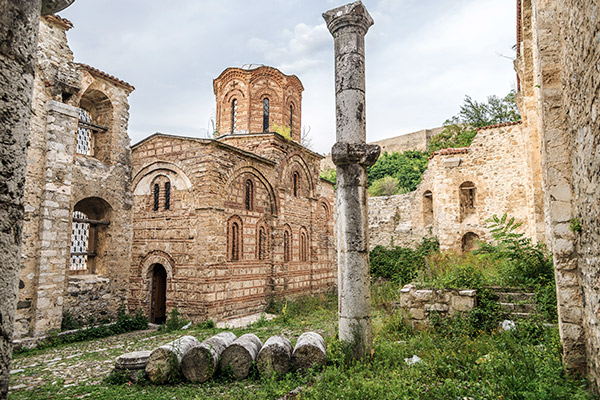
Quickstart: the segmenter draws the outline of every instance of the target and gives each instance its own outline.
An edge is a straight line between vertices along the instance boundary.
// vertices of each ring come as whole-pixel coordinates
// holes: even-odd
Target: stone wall
[[[113,297],[109,305],[99,304],[87,312],[103,310],[113,315],[127,296],[128,267],[131,254],[131,166],[129,144],[127,133],[128,110],[127,97],[134,87],[109,75],[88,66],[74,63],[66,38],[66,30],[72,27],[70,22],[55,16],[41,18],[37,57],[38,61],[33,95],[31,128],[25,186],[25,218],[23,230],[22,262],[19,286],[19,299],[15,328],[18,336],[41,336],[54,329],[59,329],[66,304],[67,276],[74,273],[92,273],[111,277],[110,289]],[[94,233],[90,235],[86,267],[79,271],[73,271],[71,264],[71,239],[74,211],[83,212],[88,220],[100,220],[101,225],[87,224]],[[77,147],[80,107],[88,111],[92,124],[106,127],[90,134],[90,154],[79,154]]]
[[[369,230],[369,244],[371,249],[378,245],[385,246],[389,246],[394,245],[406,247],[412,247],[420,240],[421,236],[413,235],[412,209],[415,192],[410,193],[391,196],[371,197],[368,200]]]
[[[438,128],[426,129],[389,138],[369,143],[379,145],[381,148],[381,153],[403,152],[409,150],[427,151],[428,146],[431,138],[443,131],[444,127],[436,127]],[[329,168],[335,168],[329,153],[321,162],[321,170],[325,170]]]
[[[67,288],[65,299],[64,309],[68,311],[74,319],[85,325],[86,324],[93,323],[104,318],[114,318],[113,305],[113,290],[111,290],[110,279],[99,275],[77,275],[68,277]]]
[[[600,6],[597,1],[580,2],[571,0],[560,2],[561,36],[566,39],[561,54],[561,63],[564,69],[562,80],[564,87],[563,100],[567,117],[567,132],[572,150],[571,159],[573,166],[573,216],[581,221],[582,231],[576,235],[576,250],[579,258],[580,282],[582,290],[583,316],[583,327],[585,334],[588,374],[595,385],[596,391],[600,391],[600,251],[600,239],[600,119],[598,115],[600,107],[600,22]],[[571,278],[565,275],[565,280]],[[565,293],[562,298],[569,295]]]
[[[436,313],[440,317],[452,316],[470,311],[477,306],[476,290],[440,289],[442,290],[430,289],[417,289],[414,285],[408,284],[401,288],[399,306],[403,317],[410,321],[412,327],[418,328],[428,326],[432,313]]]
[[[472,247],[475,239],[490,240],[486,220],[495,214],[501,216],[505,213],[523,224],[520,230],[537,241],[540,222],[530,216],[535,213],[534,208],[535,199],[540,196],[534,187],[526,149],[523,139],[524,133],[520,123],[511,123],[480,129],[469,148],[439,150],[433,154],[417,190],[409,194],[369,199],[369,215],[371,229],[371,247],[377,244],[389,245],[392,237],[397,245],[416,244],[422,236],[435,236],[439,239],[441,248],[459,251]],[[466,194],[472,195],[470,200],[464,198]]]
[[[520,0],[518,57],[515,63],[520,83],[519,106],[530,133],[532,148],[540,148],[547,237],[553,252],[557,285],[559,328],[562,340],[564,361],[572,371],[587,372],[596,390],[600,388],[600,341],[599,312],[600,290],[598,268],[600,232],[598,224],[600,197],[598,177],[599,166],[598,147],[600,134],[598,120],[598,105],[600,97],[600,75],[597,67],[600,61],[600,30],[598,22],[598,2],[592,1]],[[582,232],[573,232],[570,228],[573,218],[581,223]]]

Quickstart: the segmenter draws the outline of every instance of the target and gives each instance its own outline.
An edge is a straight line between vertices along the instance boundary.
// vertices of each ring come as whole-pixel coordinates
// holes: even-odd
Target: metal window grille
[[[231,127],[232,125],[231,133],[235,133],[237,126],[236,127],[237,119],[237,99],[234,99],[232,102],[232,116]]]
[[[88,253],[88,248],[90,229],[90,224],[83,222],[73,222],[72,225],[71,248],[71,259],[70,270],[87,270],[87,263],[88,255],[76,254],[79,253]],[[76,210],[73,214],[73,218],[87,219],[87,216],[83,213]]]
[[[268,98],[264,98],[263,103],[263,132],[268,132],[269,128],[269,100]]]
[[[92,152],[93,147],[92,144],[92,138],[93,140],[92,131],[87,124],[80,124],[78,127],[77,134],[76,153],[88,155],[93,155]],[[86,123],[91,123],[91,118],[87,111],[83,109],[79,109],[79,121]]]
[[[170,182],[165,182],[165,207],[164,205],[165,210],[169,210],[170,208],[170,191],[171,185],[170,187]]]

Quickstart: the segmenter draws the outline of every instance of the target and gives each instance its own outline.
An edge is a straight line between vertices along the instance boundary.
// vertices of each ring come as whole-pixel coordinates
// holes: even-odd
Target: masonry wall
[[[25,219],[23,232],[22,261],[16,322],[17,336],[42,336],[51,330],[60,329],[63,312],[68,306],[66,300],[67,276],[72,273],[70,252],[73,210],[96,212],[111,225],[98,227],[97,254],[89,269],[78,273],[91,273],[110,277],[111,300],[108,305],[88,303],[88,312],[103,310],[112,315],[125,300],[131,246],[131,179],[129,141],[127,134],[128,109],[127,98],[133,87],[118,83],[116,79],[74,63],[66,38],[66,32],[72,25],[67,21],[54,16],[41,18],[38,51],[38,65],[34,82],[33,109],[25,188]],[[98,152],[92,157],[76,153],[76,141],[80,106],[98,112],[94,123],[107,126],[108,130],[97,137]]]
[[[599,245],[600,241],[600,120],[598,116],[600,105],[600,28],[599,18],[600,5],[595,1],[581,2],[571,1],[560,2],[561,35],[566,40],[561,55],[561,63],[564,69],[562,80],[565,89],[563,100],[566,107],[568,133],[572,149],[571,158],[573,166],[574,217],[581,221],[582,231],[577,235],[576,250],[578,254],[583,305],[583,327],[585,334],[588,373],[595,386],[596,391],[600,391],[600,252]]]
[[[419,241],[421,237],[413,233],[412,211],[415,192],[410,193],[390,196],[372,197],[368,199],[369,235],[369,244],[371,249],[378,245],[385,246],[389,246],[394,245],[406,247],[412,247]]]
[[[333,186],[318,179],[318,157],[292,142],[287,142],[275,134],[231,135],[235,146],[219,141],[156,135],[135,146],[133,151],[134,181],[134,231],[130,308],[141,307],[150,314],[152,306],[151,292],[153,267],[159,263],[167,269],[166,309],[176,308],[192,320],[220,319],[262,311],[272,298],[322,292],[332,290],[335,284],[335,252],[331,238],[333,230]],[[157,179],[166,179],[171,183],[171,207],[164,211],[164,192],[160,193],[159,210],[153,210],[153,186]],[[237,223],[241,231],[238,260],[232,257],[232,236],[231,225]],[[300,243],[302,231],[308,239],[306,260],[301,260]],[[290,235],[290,260],[284,256],[283,236],[286,230]],[[261,226],[267,234],[264,253],[259,252],[259,230]],[[247,180],[251,182],[253,194],[247,209],[245,194]],[[258,143],[263,144],[262,150],[269,158],[248,152]],[[291,184],[294,171],[300,176],[295,196]]]
[[[525,146],[522,140],[523,134],[521,123],[511,123],[479,130],[470,147],[466,148],[442,150],[434,153],[416,191],[409,194],[369,199],[369,222],[372,229],[370,243],[371,247],[377,244],[389,245],[392,236],[396,245],[415,245],[424,236],[437,236],[442,249],[460,251],[474,244],[473,240],[491,240],[485,219],[506,214],[524,224],[520,229],[530,237],[536,238],[537,223],[529,217],[533,212],[533,204],[527,200],[536,196],[532,185]],[[471,187],[474,192],[473,207],[467,212],[461,209],[461,185]]]
[[[409,151],[408,150],[426,151],[428,147],[431,138],[443,131],[444,127],[436,127],[438,128],[426,129],[373,142],[370,144],[378,144],[381,148],[381,153],[388,152],[388,153]],[[321,162],[321,170],[325,170],[329,168],[335,168],[329,153]]]

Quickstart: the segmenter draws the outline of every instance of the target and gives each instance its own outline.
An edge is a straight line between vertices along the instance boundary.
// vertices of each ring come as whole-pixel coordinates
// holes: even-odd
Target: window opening
[[[253,187],[252,180],[248,179],[245,184],[245,209],[248,210],[252,210],[253,194]]]
[[[82,221],[87,220],[87,216],[83,213],[75,210],[73,213],[72,233],[71,240],[71,259],[70,270],[75,271],[87,270],[87,261],[90,254],[88,252],[88,248],[90,233],[90,224]]]
[[[164,205],[165,210],[169,210],[170,208],[170,188],[171,190],[170,182],[165,182],[165,207]]]
[[[459,188],[460,205],[461,219],[465,218],[465,217],[475,213],[476,201],[475,197],[476,195],[476,189],[475,185],[471,182],[466,182],[461,184]]]
[[[86,123],[91,123],[91,118],[89,114],[86,110],[79,108],[79,123],[77,133],[76,153],[93,156],[92,151],[93,148],[92,143],[93,138],[92,131]]]
[[[296,197],[298,196],[298,192],[299,176],[297,172],[294,172],[293,175],[293,193],[294,197]]]
[[[236,127],[237,117],[237,99],[233,99],[232,103],[231,126],[232,126],[231,133],[235,133],[237,126]]]
[[[433,197],[432,192],[428,190],[423,195],[423,213],[424,223],[425,225],[429,225],[433,223]]]
[[[239,260],[239,226],[237,222],[233,222],[231,226],[231,260],[235,261]]]
[[[268,98],[264,98],[263,103],[263,132],[268,132],[269,128],[269,107],[270,107]]]
[[[307,236],[305,232],[302,232],[300,236],[300,260],[303,261],[307,261],[308,249]]]
[[[290,116],[289,123],[290,129],[290,133],[293,137],[292,131],[293,133],[293,107],[294,106],[290,105]]]
[[[285,231],[284,232],[284,262],[289,262],[291,258],[290,247],[290,234],[287,230]]]
[[[259,260],[264,260],[267,258],[266,255],[266,244],[267,238],[265,228],[261,226],[259,229],[258,242],[258,256]]]
[[[157,182],[155,185],[154,183],[154,193],[153,191],[154,199],[153,210],[156,211],[159,209],[160,191],[160,186]]]

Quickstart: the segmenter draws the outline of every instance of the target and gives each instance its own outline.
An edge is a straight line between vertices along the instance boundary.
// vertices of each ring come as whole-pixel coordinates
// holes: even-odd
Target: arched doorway
[[[150,322],[158,324],[164,323],[166,319],[166,286],[167,274],[165,268],[160,264],[154,264],[152,268],[151,304],[150,317]]]
[[[479,236],[476,234],[472,232],[468,232],[462,237],[461,242],[461,249],[463,253],[468,252],[470,252],[478,248]]]

